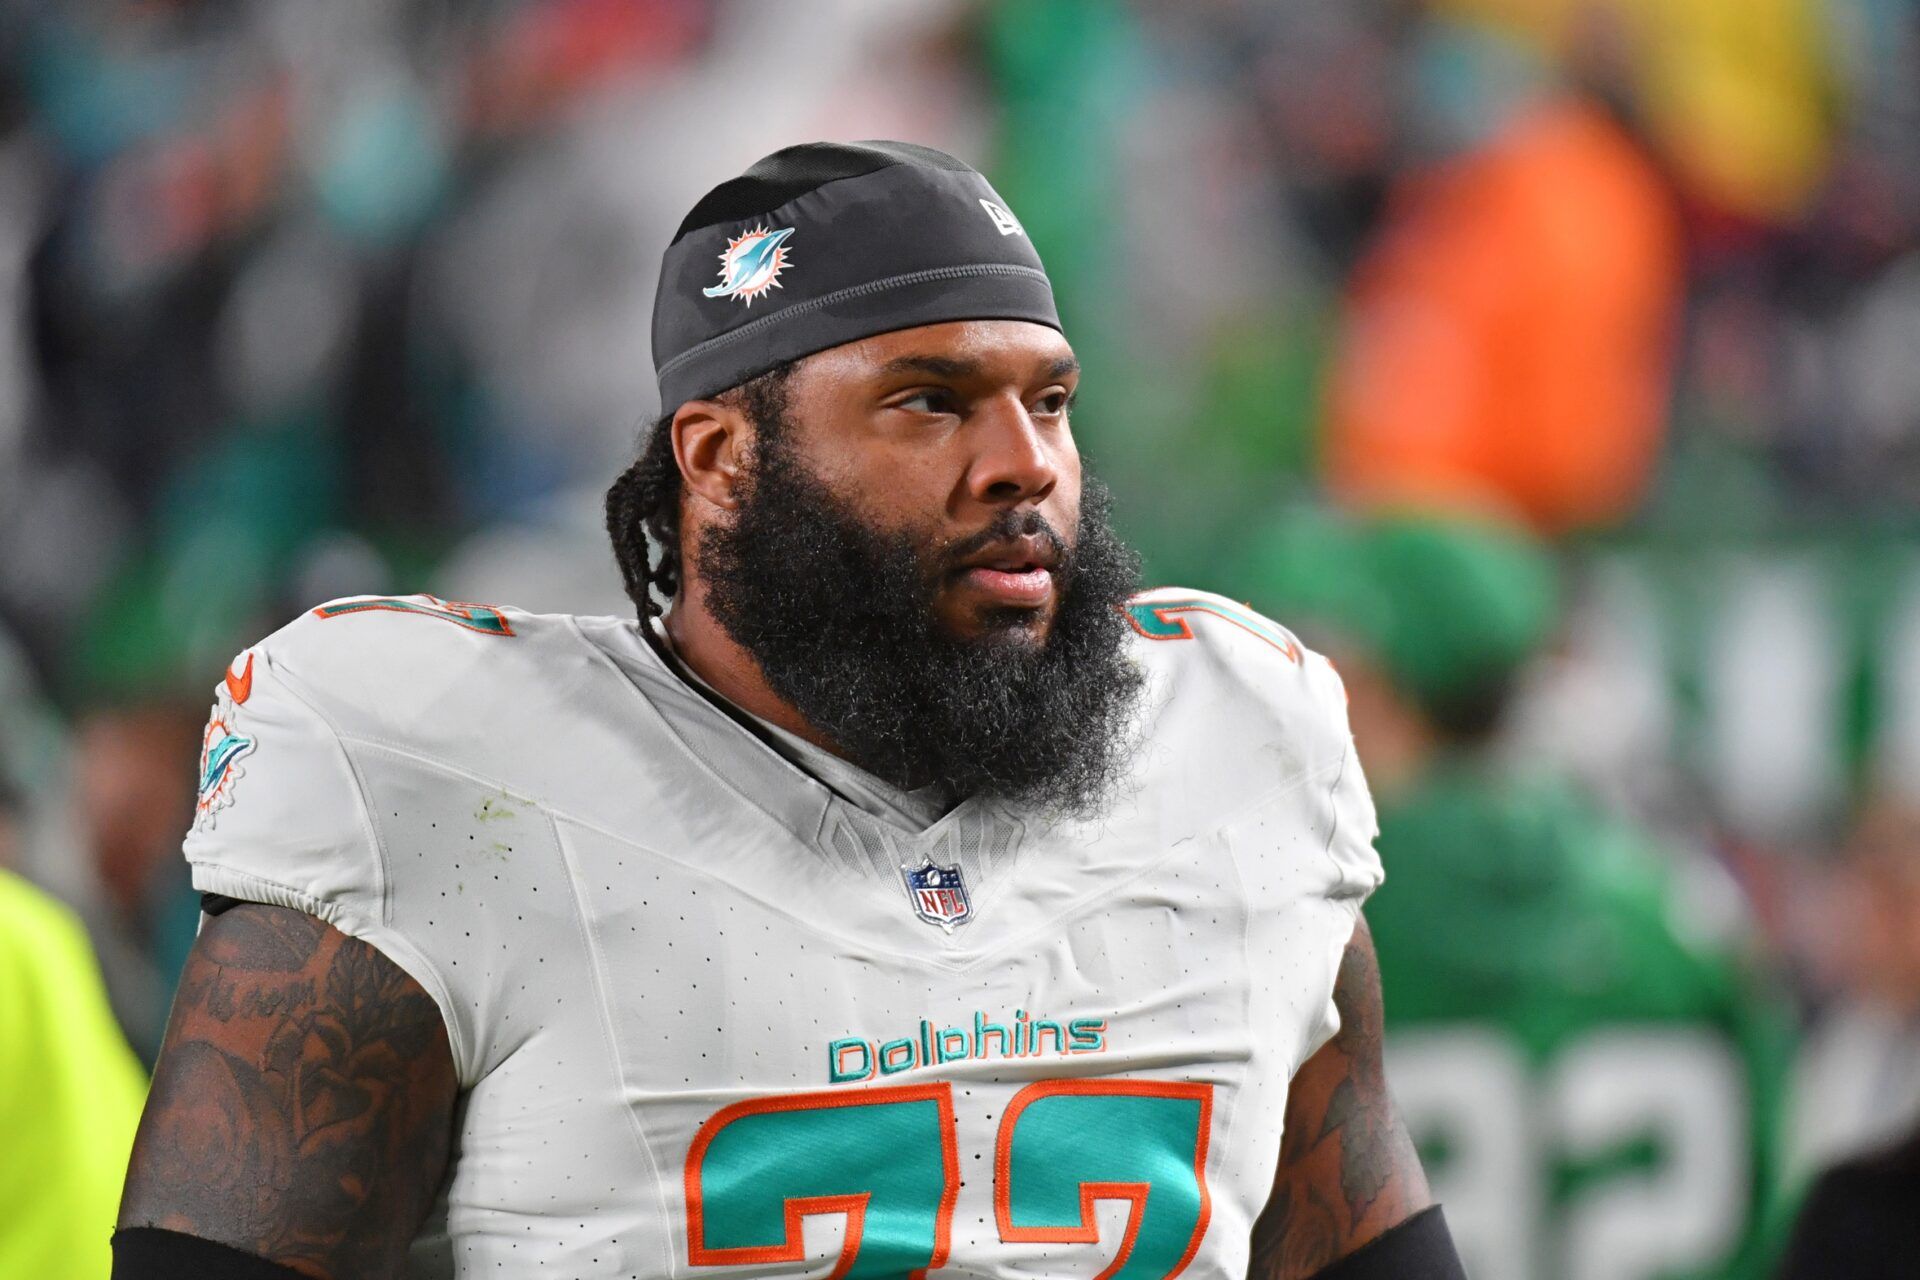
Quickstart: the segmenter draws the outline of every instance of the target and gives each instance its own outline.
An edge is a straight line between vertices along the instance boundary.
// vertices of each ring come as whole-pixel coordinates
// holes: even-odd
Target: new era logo
[[[982,198],[978,201],[993,222],[996,228],[1002,236],[1024,234],[1021,225],[1006,207],[993,201]]]

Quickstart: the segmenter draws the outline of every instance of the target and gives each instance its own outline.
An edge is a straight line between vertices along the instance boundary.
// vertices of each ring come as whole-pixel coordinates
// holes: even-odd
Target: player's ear
[[[704,400],[685,403],[676,411],[671,426],[675,455],[687,491],[697,499],[726,510],[734,510],[752,430],[744,415],[725,403]]]

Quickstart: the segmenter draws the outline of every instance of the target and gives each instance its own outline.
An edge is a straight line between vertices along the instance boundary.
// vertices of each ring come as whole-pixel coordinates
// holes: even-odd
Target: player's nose
[[[1045,500],[1059,481],[1058,445],[1038,425],[1022,400],[1016,395],[997,396],[976,409],[973,431],[975,452],[968,478],[969,495],[985,505],[1008,505]]]

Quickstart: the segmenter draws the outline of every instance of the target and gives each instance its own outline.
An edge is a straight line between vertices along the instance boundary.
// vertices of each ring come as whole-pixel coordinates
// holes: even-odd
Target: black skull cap
[[[1048,277],[1020,223],[981,173],[944,152],[904,142],[807,143],[779,150],[706,194],[689,213],[666,251],[653,313],[653,353],[663,414],[693,399],[708,398],[790,360],[873,335],[923,325],[967,319],[1014,319],[1061,329]]]

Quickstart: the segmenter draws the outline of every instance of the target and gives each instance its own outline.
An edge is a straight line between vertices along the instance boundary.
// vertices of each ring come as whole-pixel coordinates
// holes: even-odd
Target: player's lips
[[[1054,576],[1060,557],[1051,539],[1030,535],[996,543],[970,556],[959,569],[962,581],[997,604],[1027,607],[1044,605],[1053,593]]]
[[[983,566],[966,570],[964,580],[977,590],[1001,604],[1032,607],[1044,604],[1052,594],[1053,576],[1050,570],[1038,566],[1013,572]]]

